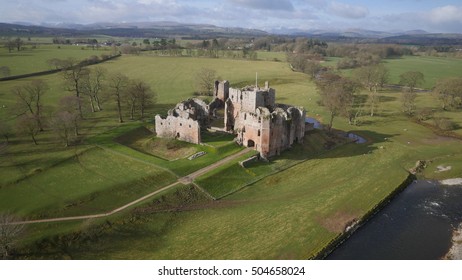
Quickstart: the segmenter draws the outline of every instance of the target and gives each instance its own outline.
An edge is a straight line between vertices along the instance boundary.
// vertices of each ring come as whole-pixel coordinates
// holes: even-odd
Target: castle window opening
[[[261,134],[261,131],[259,129],[258,131],[258,136],[262,135]]]

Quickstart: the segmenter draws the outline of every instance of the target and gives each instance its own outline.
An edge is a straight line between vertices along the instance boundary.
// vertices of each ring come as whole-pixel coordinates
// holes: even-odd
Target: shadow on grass
[[[289,160],[304,160],[320,158],[331,158],[348,157],[371,153],[375,150],[379,149],[377,144],[383,143],[398,135],[396,134],[384,134],[366,130],[354,130],[347,132],[357,135],[366,140],[366,142],[361,144],[356,143],[355,141],[340,135],[346,132],[334,132],[330,134],[326,132],[318,130],[316,130],[306,134],[305,139],[303,144],[296,144],[291,148],[280,155],[274,158],[274,160],[284,159]]]

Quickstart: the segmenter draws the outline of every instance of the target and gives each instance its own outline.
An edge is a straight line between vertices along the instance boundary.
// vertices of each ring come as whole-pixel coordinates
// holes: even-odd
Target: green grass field
[[[425,78],[425,81],[422,87],[430,90],[435,85],[438,80],[448,77],[459,77],[462,73],[462,60],[457,58],[434,57],[422,56],[407,56],[399,59],[389,59],[385,60],[385,66],[390,69],[390,77],[391,83],[398,84],[399,82],[399,75],[408,71],[419,71],[423,73]]]
[[[169,173],[152,165],[141,163],[98,148],[93,148],[74,156],[52,167],[25,178],[14,184],[8,185],[0,189],[0,211],[9,211],[30,218],[35,218],[67,216],[100,213],[114,209],[139,197],[175,181],[176,177]]]
[[[350,126],[345,118],[337,117],[334,122],[334,128],[355,132],[368,140],[367,144],[345,144],[328,151],[322,147],[327,137],[322,133],[309,133],[304,146],[298,146],[267,163],[252,163],[245,170],[234,161],[198,178],[196,184],[216,197],[226,196],[216,201],[201,198],[201,189],[184,192],[178,187],[141,205],[136,209],[105,219],[49,225],[30,225],[21,250],[26,258],[129,259],[305,259],[313,256],[344,230],[345,226],[366,213],[397,187],[408,175],[407,171],[420,159],[433,160],[423,176],[440,179],[462,176],[461,141],[435,135],[431,130],[413,122],[401,113],[400,92],[380,92],[382,101],[375,117],[361,116],[359,126]],[[173,105],[194,93],[194,73],[202,67],[214,68],[221,78],[229,80],[232,86],[253,85],[256,71],[262,84],[267,79],[276,90],[277,102],[304,106],[310,115],[326,121],[328,113],[317,104],[318,98],[314,85],[305,74],[292,72],[286,62],[142,56],[125,56],[102,64],[111,73],[122,72],[130,77],[145,80],[158,94],[158,104],[149,110],[149,119],[144,122],[133,120],[119,126],[112,104],[106,102],[104,111],[94,114],[87,112],[81,128],[84,144],[67,149],[61,146],[49,131],[39,135],[39,145],[35,147],[27,137],[14,137],[11,144],[0,151],[0,207],[28,217],[61,216],[100,212],[116,207],[242,149],[223,135],[204,134],[203,140],[210,145],[199,147],[207,151],[207,155],[191,161],[184,159],[168,161],[130,147],[153,137],[135,132],[142,126],[152,129],[152,118],[155,113],[164,113]],[[0,116],[13,124],[14,118],[8,110],[15,103],[10,89],[31,79],[3,82],[0,88],[0,101],[7,106],[0,112]],[[68,93],[64,91],[60,74],[43,77],[51,86],[44,98],[45,105],[53,109],[59,97]],[[442,112],[430,93],[419,93],[416,106],[434,108],[436,114],[447,116],[461,125],[460,112]],[[453,166],[448,173],[434,173],[438,165]],[[395,61],[410,62],[419,65],[418,56]],[[407,67],[398,65],[391,67],[394,76]],[[462,63],[457,60],[451,67],[458,69]],[[456,70],[448,70],[445,74],[450,75]],[[445,59],[433,61],[434,66]]]
[[[404,56],[400,58],[392,59],[384,59],[383,62],[390,72],[390,79],[389,83],[394,84],[399,84],[400,79],[399,76],[408,71],[419,71],[423,73],[425,80],[421,87],[425,89],[432,89],[438,80],[450,77],[459,77],[462,72],[462,59],[458,58],[423,56],[419,56]],[[328,57],[323,65],[335,68],[340,58],[334,57]],[[353,71],[350,69],[342,70],[342,72],[348,75]]]
[[[18,52],[14,49],[10,54],[6,48],[0,48],[0,66],[8,66],[11,72],[11,76],[43,71],[54,69],[46,62],[53,58],[63,59],[72,58],[81,61],[95,55],[99,57],[102,54],[108,54],[111,52],[110,48],[100,48],[99,50],[95,50],[80,46],[66,45],[50,45],[41,44],[34,48],[29,46],[24,50]]]

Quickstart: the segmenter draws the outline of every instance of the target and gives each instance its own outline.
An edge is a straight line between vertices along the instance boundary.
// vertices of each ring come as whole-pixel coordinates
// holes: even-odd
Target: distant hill
[[[88,25],[70,24],[63,24],[40,26],[32,25],[0,23],[0,35],[5,36],[87,36],[96,34],[101,35],[129,37],[154,37],[177,36],[183,36],[200,39],[207,39],[213,37],[230,37],[234,36],[245,37],[255,37],[268,35],[268,33],[262,30],[233,27],[220,27],[212,25],[202,24],[185,24],[173,22],[142,22],[140,23],[97,23]]]
[[[77,24],[68,24],[64,23],[52,25],[46,24],[40,26],[30,25],[26,23],[16,24],[0,23],[0,36],[51,36],[74,37],[81,36],[102,35],[122,37],[133,37],[142,38],[165,37],[177,36],[188,39],[207,39],[219,37],[257,37],[273,35],[278,35],[296,37],[300,36],[315,38],[327,41],[344,42],[377,43],[390,43],[420,45],[462,45],[462,34],[433,34],[422,30],[400,31],[391,31],[387,32],[362,29],[328,30],[315,29],[307,30],[284,28],[273,29],[267,32],[263,30],[234,27],[223,27],[207,24],[189,24],[165,21],[155,22],[115,23],[107,23],[103,22],[85,25]]]

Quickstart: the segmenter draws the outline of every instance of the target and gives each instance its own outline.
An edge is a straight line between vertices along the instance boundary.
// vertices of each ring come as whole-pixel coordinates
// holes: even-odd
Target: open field
[[[41,44],[33,48],[29,46],[24,50],[18,52],[14,49],[10,54],[6,48],[0,48],[0,66],[8,66],[11,72],[11,76],[43,71],[54,69],[46,62],[53,58],[64,59],[73,58],[79,61],[86,59],[94,55],[99,56],[102,54],[109,54],[112,50],[109,48],[101,48],[97,50],[80,46],[66,45],[47,45]]]
[[[460,140],[435,135],[431,130],[411,121],[401,113],[400,92],[380,92],[382,101],[376,117],[361,116],[359,126],[350,126],[342,116],[335,119],[334,127],[359,134],[369,141],[364,144],[344,144],[332,150],[324,150],[325,135],[320,132],[309,133],[304,146],[298,146],[267,163],[252,163],[245,169],[237,165],[239,159],[198,178],[195,183],[216,197],[228,196],[216,201],[207,200],[198,188],[180,187],[141,205],[138,209],[106,219],[45,225],[31,225],[20,252],[24,258],[130,259],[302,259],[312,257],[350,224],[361,217],[390,193],[408,176],[408,170],[420,159],[433,160],[431,167],[423,174],[429,178],[448,178],[462,175]],[[39,146],[31,145],[31,141],[23,137],[14,137],[11,144],[2,151],[0,169],[0,204],[3,210],[11,210],[23,216],[60,216],[99,212],[137,197],[242,149],[225,137],[206,134],[204,139],[210,146],[192,146],[207,151],[207,155],[191,161],[184,159],[168,161],[151,155],[139,144],[152,138],[149,134],[135,132],[142,126],[152,129],[151,122],[132,121],[118,125],[111,105],[107,102],[105,111],[96,114],[86,113],[82,131],[85,144],[66,149],[60,146],[49,131],[39,135]],[[119,59],[101,64],[111,72],[124,72],[130,77],[145,80],[158,94],[158,104],[149,110],[149,114],[162,113],[181,100],[192,96],[194,89],[194,72],[203,67],[215,69],[220,76],[237,86],[253,83],[257,71],[260,83],[267,79],[276,90],[277,102],[303,105],[310,115],[326,121],[328,115],[324,108],[317,106],[318,94],[306,75],[293,72],[285,62],[168,57],[124,56]],[[63,90],[60,75],[44,76],[51,88],[44,97],[46,105],[53,109],[60,95],[69,94]],[[442,112],[430,93],[419,93],[417,106],[435,108],[436,112],[461,124],[460,112]],[[10,108],[15,103],[9,89],[28,80],[2,82],[0,100]],[[450,173],[432,173],[437,165],[454,166]],[[5,109],[0,115],[13,123],[14,119]],[[397,65],[393,71],[402,71]]]
[[[438,80],[449,77],[457,77],[461,75],[462,71],[462,59],[458,58],[423,56],[414,56],[403,56],[402,58],[390,59],[383,59],[384,65],[390,70],[390,84],[399,84],[400,79],[399,76],[408,71],[419,71],[424,74],[425,80],[421,87],[427,89],[432,89]],[[340,58],[334,57],[328,57],[323,65],[335,68]],[[352,72],[351,68],[350,69],[342,70],[342,72],[348,75]]]
[[[423,73],[425,78],[425,81],[422,87],[430,90],[436,83],[440,79],[448,77],[457,77],[461,75],[462,71],[462,59],[455,58],[420,56],[406,56],[399,59],[389,59],[385,60],[385,64],[390,70],[390,74],[391,83],[398,84],[399,82],[399,75],[408,71],[419,71]]]
[[[176,177],[169,173],[154,166],[141,163],[134,160],[127,159],[99,148],[93,148],[77,154],[53,167],[39,172],[16,183],[8,185],[0,189],[0,211],[10,211],[22,216],[37,218],[67,216],[98,213],[111,210],[121,205],[124,201],[128,202],[175,181]]]

